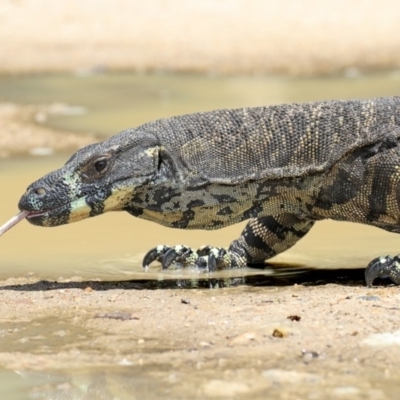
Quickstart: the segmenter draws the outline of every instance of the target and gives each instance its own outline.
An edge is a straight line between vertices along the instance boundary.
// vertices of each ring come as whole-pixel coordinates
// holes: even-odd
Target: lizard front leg
[[[228,249],[218,247],[206,246],[194,251],[190,247],[181,245],[173,247],[162,245],[156,247],[150,250],[143,259],[143,267],[147,267],[152,262],[156,260],[160,262],[164,270],[168,268],[173,262],[179,264],[183,267],[189,267],[200,270],[211,271],[228,268],[240,268],[250,264],[261,264],[266,260],[282,252],[291,247],[309,231],[313,225],[315,221],[299,219],[296,215],[290,214],[278,214],[280,215],[255,218],[250,220],[244,229],[239,239],[232,242]]]

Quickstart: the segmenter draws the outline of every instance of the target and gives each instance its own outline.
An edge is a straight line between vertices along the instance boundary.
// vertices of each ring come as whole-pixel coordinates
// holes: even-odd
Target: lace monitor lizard
[[[206,246],[196,251],[181,245],[170,247],[163,245],[150,249],[142,263],[145,267],[155,260],[160,261],[164,270],[174,263],[210,271],[225,268],[239,268],[252,263],[258,264],[291,247],[309,231],[316,221],[328,218],[371,225],[393,232],[400,232],[400,97],[364,100],[319,102],[204,112],[157,120],[119,133],[104,142],[90,145],[77,151],[62,168],[48,174],[30,185],[19,203],[19,209],[30,213],[27,217],[30,223],[49,227],[74,222],[110,211],[126,211],[132,215],[174,228],[187,229],[217,229],[245,220],[249,220],[240,237],[232,242],[228,249]],[[367,284],[371,285],[375,277],[388,277],[400,285],[400,256],[382,256],[372,261],[366,271]]]

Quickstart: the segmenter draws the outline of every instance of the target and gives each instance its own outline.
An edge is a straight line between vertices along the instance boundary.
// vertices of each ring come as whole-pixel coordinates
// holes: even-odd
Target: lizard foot
[[[365,271],[365,276],[366,282],[368,287],[371,287],[373,282],[377,278],[388,278],[392,280],[396,284],[400,284],[400,255],[394,257],[388,256],[381,256],[371,261],[367,267]]]
[[[179,245],[172,247],[161,245],[150,250],[145,256],[142,264],[145,269],[154,261],[161,262],[163,271],[164,270],[168,269],[170,265],[174,263],[184,267],[190,267],[197,270],[208,272],[212,272],[218,269],[228,268],[236,266],[236,264],[228,251],[224,248],[207,246],[202,247],[196,251],[185,245]]]

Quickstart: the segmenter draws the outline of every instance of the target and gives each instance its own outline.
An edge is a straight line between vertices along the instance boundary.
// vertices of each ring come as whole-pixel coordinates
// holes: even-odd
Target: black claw
[[[144,268],[148,267],[154,260],[160,262],[164,271],[168,269],[173,263],[180,263],[184,267],[194,267],[200,270],[211,272],[216,271],[220,265],[224,265],[224,258],[226,254],[226,250],[221,248],[216,248],[209,246],[204,246],[194,253],[190,247],[184,246],[180,246],[170,247],[165,245],[161,245],[151,249],[144,257],[142,264]]]
[[[199,257],[204,256],[210,255],[209,254],[211,250],[211,246],[207,245],[202,247],[197,250],[197,253]]]
[[[170,248],[164,255],[164,256],[162,260],[162,268],[163,270],[167,270],[170,265],[177,259],[179,255],[175,250],[174,248]]]
[[[388,256],[381,256],[371,261],[367,267],[365,271],[365,276],[366,282],[368,287],[371,287],[373,282],[377,278],[388,278],[392,280],[395,284],[400,284],[400,272],[399,268],[400,264],[400,260],[399,256],[394,257]]]
[[[214,254],[213,253],[209,253],[208,260],[208,266],[209,272],[214,272],[217,268],[217,260]]]
[[[142,266],[143,268],[147,268],[152,262],[160,258],[160,254],[157,249],[157,247],[155,247],[148,251],[146,255],[144,257],[142,262]]]

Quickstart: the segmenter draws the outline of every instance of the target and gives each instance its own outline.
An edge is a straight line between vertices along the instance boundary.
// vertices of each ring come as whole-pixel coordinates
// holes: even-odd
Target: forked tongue
[[[0,227],[0,236],[26,217],[26,216],[30,214],[30,212],[28,211],[21,211],[20,213],[13,217],[8,221]]]

